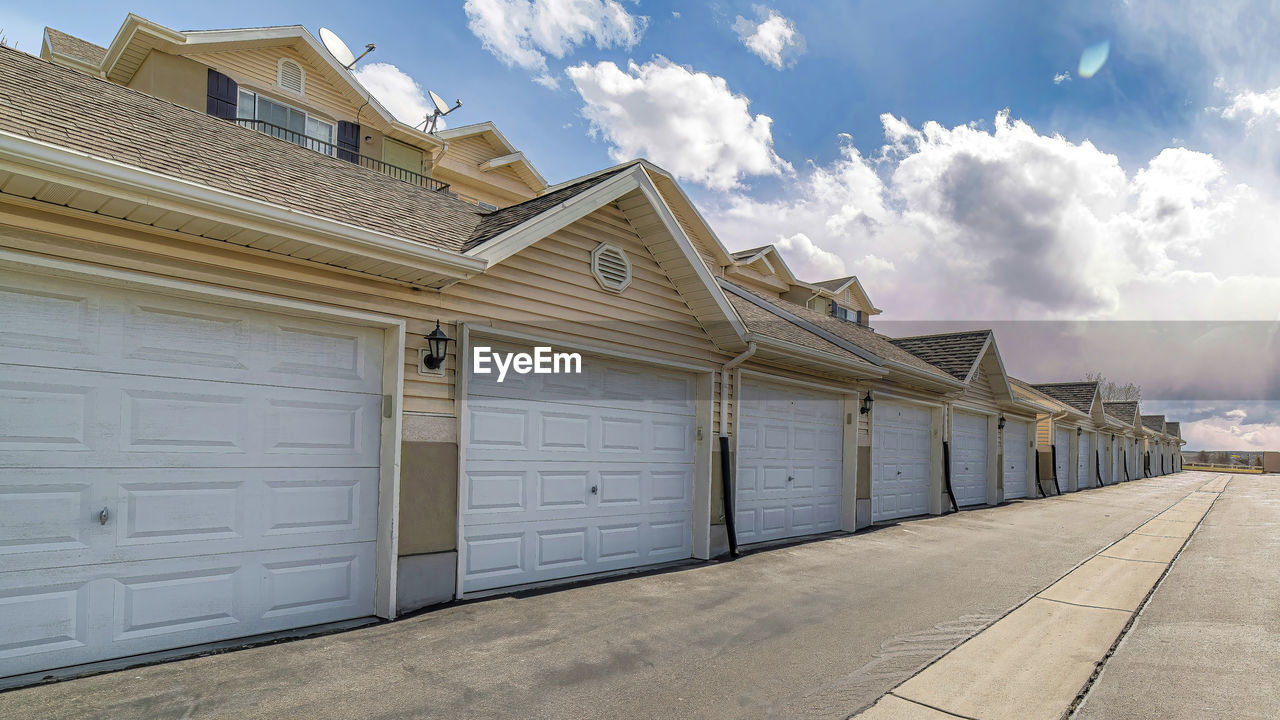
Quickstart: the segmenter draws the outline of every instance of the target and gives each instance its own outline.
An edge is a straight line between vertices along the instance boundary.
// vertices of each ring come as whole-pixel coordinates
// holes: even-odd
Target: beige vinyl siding
[[[979,367],[975,376],[961,398],[962,404],[993,411],[997,410],[997,402],[992,388],[990,376],[987,372],[984,361]]]
[[[1036,438],[1037,446],[1046,449],[1053,445],[1051,422],[1046,418],[1037,421],[1036,426]]]
[[[451,183],[451,189],[470,198],[501,206],[507,206],[518,200],[535,197],[535,192],[509,167],[487,170],[480,169],[479,165],[494,158],[509,154],[505,148],[495,146],[485,138],[477,135],[450,140],[446,151],[438,164],[438,172],[442,178]]]
[[[353,121],[359,108],[326,77],[326,72],[291,47],[283,46],[274,48],[246,49],[224,52],[190,54],[188,58],[206,65],[233,78],[247,89],[261,91],[266,95],[321,115],[328,115],[327,119]],[[305,98],[277,86],[277,69],[280,58],[287,58],[298,63],[305,71]],[[365,109],[372,116],[373,111]]]
[[[446,360],[444,377],[417,374],[417,352],[438,317],[451,337],[457,338],[456,322],[493,325],[537,335],[555,334],[557,338],[634,353],[710,365],[728,359],[712,345],[647,250],[616,209],[607,207],[518,253],[482,275],[438,293],[216,241],[185,237],[175,232],[137,230],[125,221],[99,221],[0,203],[0,224],[34,228],[54,235],[37,234],[8,227],[0,228],[0,245],[105,265],[406,318],[405,411],[454,415],[457,358],[452,355]],[[620,296],[599,289],[589,271],[590,251],[605,239],[620,245],[630,256],[635,280]]]

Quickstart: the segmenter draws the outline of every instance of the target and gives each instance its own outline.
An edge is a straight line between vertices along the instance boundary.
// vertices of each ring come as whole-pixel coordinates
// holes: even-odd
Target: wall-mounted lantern
[[[868,390],[862,401],[860,408],[860,414],[867,414],[871,412],[874,401],[871,391]]]
[[[1083,433],[1083,429],[1078,427],[1077,430],[1077,437],[1081,437]]]
[[[998,429],[1003,430],[1006,425],[1006,420],[1005,415],[1001,414],[998,419]]]
[[[448,344],[454,341],[441,329],[439,320],[437,320],[436,326],[426,337],[427,347],[419,349],[419,372],[438,374],[443,372],[442,367],[447,355]]]

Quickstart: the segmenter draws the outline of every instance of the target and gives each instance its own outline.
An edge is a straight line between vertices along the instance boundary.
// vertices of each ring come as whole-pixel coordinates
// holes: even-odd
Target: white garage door
[[[737,440],[737,468],[735,502],[735,526],[738,542],[743,544],[838,530],[843,479],[843,401],[840,395],[744,379]]]
[[[927,514],[929,510],[929,473],[930,451],[929,443],[931,412],[927,407],[884,401],[873,404],[873,463],[871,488],[873,521],[878,521]]]
[[[967,506],[986,503],[987,469],[987,419],[983,416],[958,412],[953,416],[952,469],[952,489],[958,505]]]
[[[692,551],[691,518],[695,444],[695,387],[692,375],[587,356],[581,363],[582,374],[508,374],[500,384],[496,375],[470,374],[465,424],[467,431],[463,499],[463,589],[468,592],[616,570],[691,557]],[[530,347],[494,347],[499,352],[529,352]]]
[[[1085,433],[1079,437],[1079,450],[1077,460],[1077,489],[1084,489],[1096,486],[1095,477],[1095,464],[1091,439],[1091,434]]]
[[[17,674],[373,614],[381,409],[382,331],[85,284],[0,272],[0,636],[0,674]]]
[[[1058,429],[1055,434],[1055,469],[1058,492],[1066,492],[1068,488],[1069,474],[1069,461],[1070,431],[1063,429]]]
[[[1003,468],[1004,499],[1009,499],[1027,497],[1027,476],[1028,426],[1025,422],[1008,420],[1004,429]]]

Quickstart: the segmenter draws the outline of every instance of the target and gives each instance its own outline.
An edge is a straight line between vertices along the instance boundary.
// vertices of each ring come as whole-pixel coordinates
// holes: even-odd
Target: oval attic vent
[[[632,270],[630,262],[625,252],[616,246],[606,243],[602,243],[592,252],[592,272],[602,288],[612,292],[620,292],[626,289],[632,281]]]
[[[278,66],[278,85],[283,88],[300,94],[304,92],[304,71],[298,63],[289,59],[281,59]]]

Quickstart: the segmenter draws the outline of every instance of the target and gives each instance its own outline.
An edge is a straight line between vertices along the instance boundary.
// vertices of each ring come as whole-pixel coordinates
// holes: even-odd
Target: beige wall
[[[128,87],[149,95],[163,99],[202,113],[207,111],[208,81],[208,67],[186,58],[152,50],[135,73]]]

